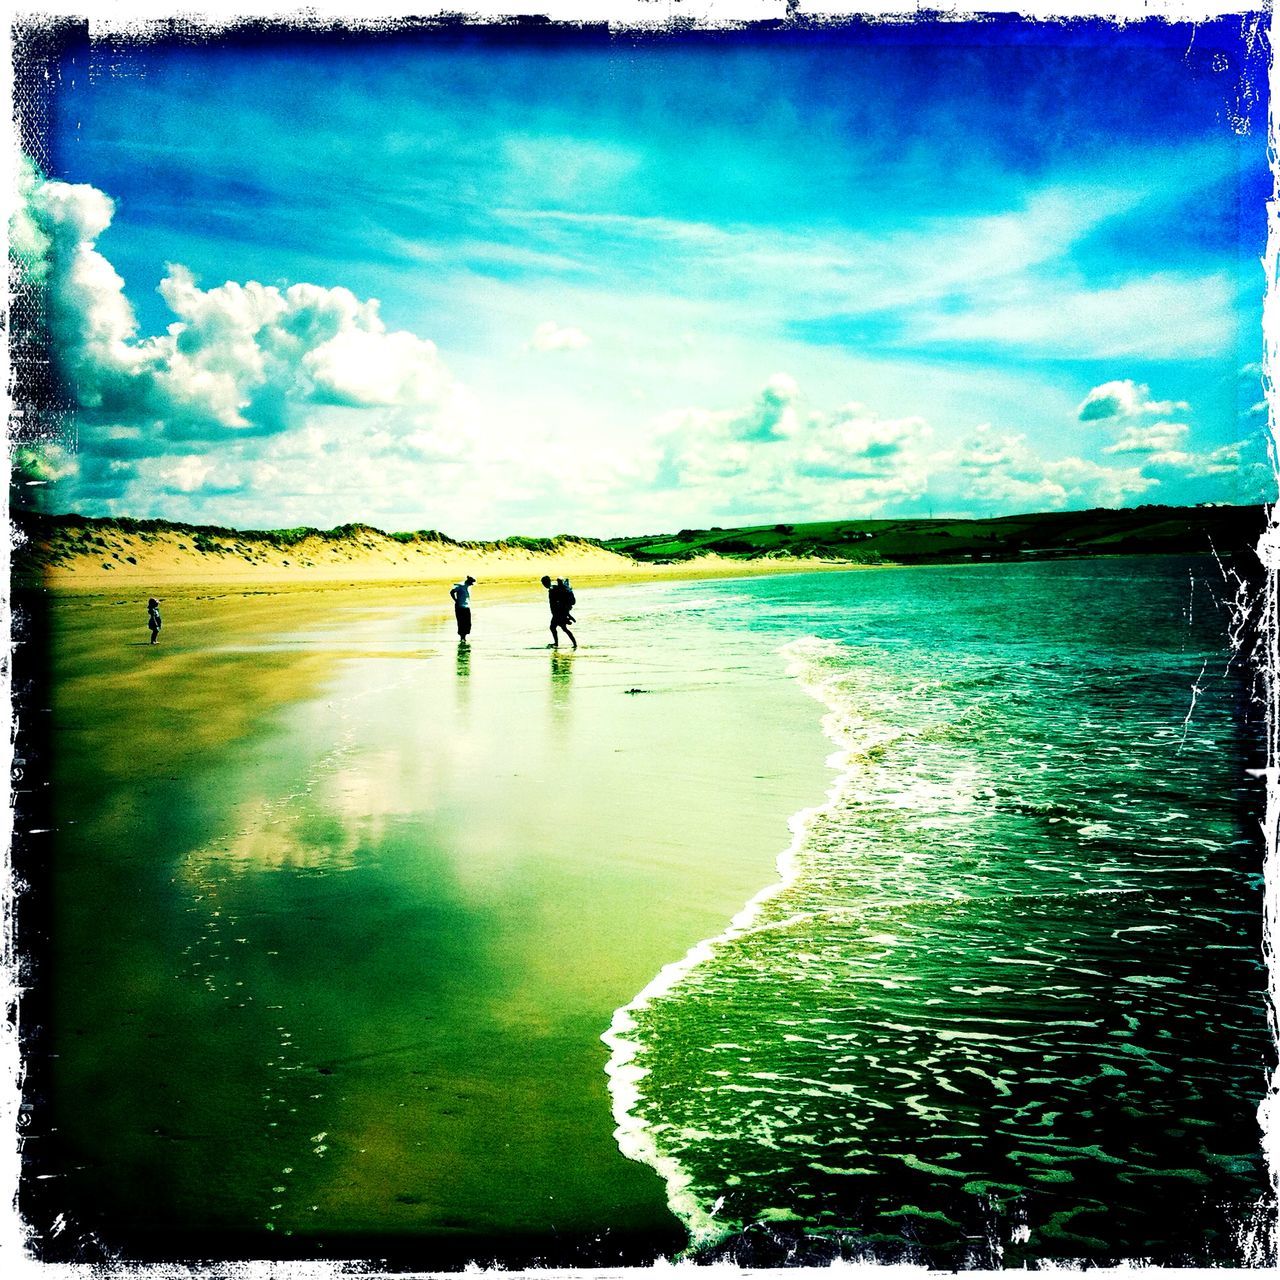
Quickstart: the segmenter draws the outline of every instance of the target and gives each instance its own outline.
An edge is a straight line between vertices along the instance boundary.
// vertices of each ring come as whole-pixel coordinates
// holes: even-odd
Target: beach
[[[549,651],[545,595],[535,581],[475,587],[473,644],[459,649],[443,584],[353,585],[316,590],[218,584],[167,589],[160,645],[149,647],[142,598],[62,590],[19,605],[47,617],[52,829],[33,901],[48,921],[46,1170],[27,1211],[67,1214],[63,1246],[94,1236],[139,1257],[187,1256],[209,1242],[240,1256],[379,1256],[398,1250],[422,1264],[640,1261],[677,1252],[687,1240],[652,1169],[624,1158],[614,1138],[602,1040],[615,1011],[774,878],[790,814],[819,801],[830,777],[814,709],[773,647],[750,640],[728,650],[681,607],[662,628],[663,585],[606,589],[576,577],[579,652]]]
[[[221,583],[164,594],[161,643],[149,646],[143,597],[80,590],[21,596],[18,682],[41,676],[20,720],[19,930],[34,977],[22,1007],[33,1105],[21,1205],[49,1258],[378,1258],[406,1267],[641,1265],[683,1253],[761,1265],[840,1258],[983,1267],[1067,1259],[1249,1264],[1267,1255],[1265,1184],[1256,1118],[1269,1039],[1260,943],[1259,728],[1247,713],[1248,670],[1228,644],[1220,564],[1207,557],[1135,558],[601,584],[575,575],[578,652],[548,649],[546,595],[534,580],[477,583],[471,644],[458,646],[445,582],[298,587]]]

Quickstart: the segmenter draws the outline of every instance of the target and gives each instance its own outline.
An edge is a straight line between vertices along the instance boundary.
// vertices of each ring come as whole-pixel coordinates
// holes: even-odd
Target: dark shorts
[[[556,627],[567,628],[570,623],[573,619],[567,611],[560,613],[552,613],[551,618],[551,626]]]
[[[471,629],[471,611],[469,607],[455,605],[455,614],[459,636],[464,637],[468,635]]]

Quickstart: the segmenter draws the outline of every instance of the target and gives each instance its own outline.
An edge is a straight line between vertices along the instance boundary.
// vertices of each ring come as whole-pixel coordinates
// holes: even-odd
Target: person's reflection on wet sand
[[[458,708],[465,708],[469,701],[470,689],[471,661],[471,645],[464,640],[460,640],[456,650],[457,701]]]
[[[560,728],[566,727],[571,691],[571,681],[574,663],[574,656],[572,651],[567,652],[554,650],[550,654],[550,705],[553,719]]]

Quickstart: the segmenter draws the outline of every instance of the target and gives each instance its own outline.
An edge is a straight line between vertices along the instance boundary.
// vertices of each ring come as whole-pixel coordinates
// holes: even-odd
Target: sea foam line
[[[652,1128],[637,1111],[643,1096],[640,1084],[649,1071],[636,1062],[642,1047],[633,1037],[638,1025],[634,1015],[677,987],[696,967],[714,956],[719,947],[756,930],[755,923],[764,905],[789,887],[799,876],[799,855],[816,820],[836,805],[859,766],[854,744],[841,730],[840,708],[828,695],[836,677],[816,678],[812,670],[815,660],[848,652],[841,644],[809,636],[788,643],[778,651],[790,659],[786,671],[812,696],[830,708],[822,723],[824,733],[842,749],[827,758],[827,766],[839,770],[821,803],[793,814],[787,821],[791,839],[776,861],[778,880],[762,889],[734,916],[724,931],[691,947],[684,957],[667,965],[631,1002],[615,1011],[610,1027],[600,1038],[611,1049],[606,1069],[615,1125],[615,1139],[625,1157],[651,1165],[666,1183],[668,1206],[689,1231],[691,1249],[713,1244],[731,1232],[734,1225],[716,1221],[717,1204],[705,1209],[692,1190],[692,1176],[675,1157],[662,1153]],[[804,919],[808,913],[802,913],[763,927],[780,928]]]

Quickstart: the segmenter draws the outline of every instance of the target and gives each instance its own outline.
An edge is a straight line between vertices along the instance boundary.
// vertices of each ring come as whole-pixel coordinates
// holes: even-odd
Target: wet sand
[[[613,1137],[601,1036],[616,1009],[771,880],[791,812],[819,801],[829,778],[815,707],[758,639],[729,645],[676,617],[662,630],[662,588],[580,591],[580,653],[548,652],[544,602],[527,588],[477,590],[474,644],[460,651],[438,588],[170,593],[160,646],[146,646],[145,609],[109,596],[61,595],[50,602],[53,857],[37,898],[49,906],[45,988],[51,1062],[40,1152],[48,1178],[28,1198],[29,1216],[66,1214],[59,1250],[94,1235],[136,1257],[187,1256],[213,1241],[226,1256],[396,1256],[425,1267],[478,1260],[633,1263],[678,1250],[684,1241],[652,1170],[622,1158]]]

